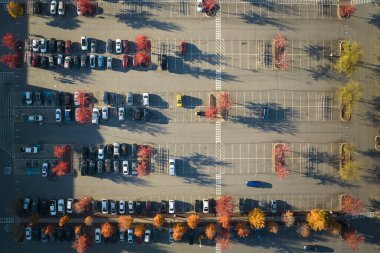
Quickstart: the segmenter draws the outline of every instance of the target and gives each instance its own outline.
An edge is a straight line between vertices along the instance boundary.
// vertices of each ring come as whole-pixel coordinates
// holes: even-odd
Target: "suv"
[[[106,43],[106,49],[107,53],[112,53],[112,40],[110,39],[108,39]]]
[[[91,53],[96,53],[97,49],[97,43],[96,39],[92,39],[91,42]]]
[[[169,200],[169,212],[170,214],[174,214],[175,212],[175,200]]]
[[[143,101],[142,99],[143,106],[149,107],[149,94],[147,93],[143,93]]]
[[[115,143],[113,144],[114,146],[113,152],[114,158],[116,158],[120,156],[120,145],[119,143]]]
[[[65,215],[65,200],[63,199],[59,199],[58,202],[58,214],[62,216]]]
[[[108,214],[108,200],[106,199],[102,199],[101,205],[101,209],[103,214]]]
[[[100,113],[98,108],[94,107],[93,109],[92,118],[92,123],[94,124],[98,124],[99,118]]]
[[[207,199],[203,199],[202,203],[203,201],[203,213],[209,213],[209,200]]]
[[[169,159],[169,174],[170,176],[174,176],[176,175],[175,170],[175,159]]]

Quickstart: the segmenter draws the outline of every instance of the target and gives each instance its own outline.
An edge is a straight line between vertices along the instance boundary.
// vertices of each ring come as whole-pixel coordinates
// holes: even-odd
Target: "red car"
[[[122,40],[122,43],[123,53],[128,53],[128,48],[129,50],[128,45],[128,40]]]
[[[38,65],[38,55],[36,54],[34,54],[32,58],[32,62],[31,63],[33,67],[37,67]]]
[[[72,52],[71,44],[71,40],[66,40],[65,45],[65,50],[66,54],[71,54]]]
[[[128,66],[128,55],[124,54],[122,58],[122,66],[123,68],[127,68]]]

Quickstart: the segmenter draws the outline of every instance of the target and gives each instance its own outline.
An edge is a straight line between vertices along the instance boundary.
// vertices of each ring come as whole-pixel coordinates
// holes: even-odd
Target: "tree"
[[[126,231],[130,228],[133,221],[134,220],[132,216],[128,215],[123,215],[119,216],[118,220],[119,224],[119,228],[124,231]]]
[[[349,17],[353,14],[355,13],[356,9],[356,7],[350,4],[343,4],[345,5],[340,5],[339,8],[339,13],[340,17],[344,18],[348,18]]]
[[[352,251],[356,251],[361,243],[364,241],[364,236],[358,235],[356,230],[349,230],[343,234],[343,238],[346,240],[347,244],[347,245]]]
[[[80,106],[85,107],[89,105],[91,101],[91,99],[90,94],[89,94],[86,92],[80,91],[82,92],[79,92],[78,100],[80,105]]]
[[[157,228],[161,228],[164,224],[165,220],[165,216],[161,214],[156,214],[155,217],[154,216],[152,223],[153,221],[153,226],[155,226]]]
[[[142,160],[149,160],[153,151],[153,148],[151,146],[147,145],[142,145],[144,146],[140,146],[138,152],[138,156],[141,157]]]
[[[62,158],[65,153],[70,151],[70,146],[66,145],[60,145],[58,146],[54,146],[53,148],[54,152],[54,156],[57,158]]]
[[[0,62],[2,62],[7,65],[10,69],[13,69],[15,65],[15,61],[17,57],[17,55],[15,54],[6,54],[8,55],[4,55],[0,57]]]
[[[38,224],[40,218],[38,214],[32,214],[29,218],[29,222],[31,226],[34,226]]]
[[[143,160],[137,165],[136,170],[137,174],[139,177],[146,176],[148,175],[150,171],[149,170],[149,166],[147,161]]]
[[[208,107],[205,112],[205,117],[210,120],[214,120],[216,117],[217,112],[217,108],[215,107]]]
[[[82,198],[79,201],[74,204],[74,212],[76,212],[78,214],[82,214],[82,213],[91,211],[92,207],[92,203],[93,199],[92,197],[87,196]]]
[[[212,223],[208,223],[210,224],[207,224],[205,230],[205,234],[208,239],[213,240],[215,238],[216,234],[216,228],[217,230],[216,224]]]
[[[295,220],[294,213],[288,210],[287,212],[286,210],[286,212],[282,214],[282,218],[281,220],[284,224],[288,228],[293,226],[295,222]]]
[[[352,109],[361,98],[361,89],[359,83],[356,81],[350,80],[347,84],[337,89],[336,94],[338,100],[340,104],[340,106],[342,110],[342,115],[343,119],[348,120],[351,118]]]
[[[343,41],[341,44],[341,54],[335,66],[336,70],[340,73],[346,74],[346,75],[350,76],[355,70],[357,65],[361,59],[363,52],[359,43],[357,42]]]
[[[101,234],[102,234],[104,238],[109,238],[115,233],[115,229],[110,223],[106,222],[101,225]]]
[[[173,230],[173,239],[177,241],[181,240],[182,237],[186,231],[187,230],[183,223],[176,223],[178,224],[174,225]]]
[[[289,65],[289,61],[286,53],[285,51],[283,52],[278,54],[278,56],[275,60],[275,66],[280,70],[284,70],[288,69]]]
[[[281,33],[277,33],[273,39],[272,38],[272,42],[278,50],[283,51],[288,45],[288,43],[287,39],[285,35]]]
[[[187,223],[190,228],[195,229],[199,223],[200,222],[200,218],[199,215],[195,214],[191,214],[187,219]]]
[[[239,237],[244,238],[248,237],[248,236],[250,232],[249,228],[247,227],[247,223],[245,222],[240,221],[236,223],[235,228],[237,233]]]
[[[326,211],[319,209],[312,209],[307,215],[306,219],[312,230],[319,231],[326,230],[328,227],[328,215]]]
[[[6,5],[9,14],[14,18],[20,17],[24,15],[24,10],[23,6],[19,3],[16,3],[13,1]]]
[[[144,236],[146,228],[144,224],[139,224],[135,226],[134,233],[135,236],[141,238]]]
[[[87,216],[84,221],[85,225],[88,226],[92,226],[93,220],[94,219],[90,216]]]
[[[77,122],[81,124],[85,123],[90,121],[92,117],[92,113],[90,109],[85,107],[79,107],[78,111],[76,113],[76,117],[75,117]]]
[[[80,235],[82,231],[82,225],[77,225],[79,226],[75,226],[75,231],[74,231],[76,235]]]
[[[12,50],[15,48],[15,40],[14,35],[10,33],[6,33],[2,38],[1,43],[2,41],[2,45],[7,47]]]
[[[329,223],[329,227],[328,229],[331,234],[337,236],[341,233],[341,226],[338,222],[334,221],[330,221]]]
[[[230,215],[227,215],[219,217],[219,221],[221,224],[222,228],[225,228],[226,229],[230,227],[231,221],[232,220]]]
[[[84,253],[91,245],[91,241],[87,235],[81,235],[80,237],[73,242],[72,247],[74,249],[78,252],[76,253]]]
[[[279,163],[276,169],[276,173],[278,176],[278,177],[282,179],[285,178],[290,175],[290,171],[286,169],[286,167],[284,165],[280,164]]]
[[[57,165],[52,168],[52,172],[59,176],[62,176],[67,174],[70,170],[69,164],[65,161],[60,161]]]
[[[219,102],[219,106],[221,110],[230,110],[231,106],[230,96],[228,95],[231,95],[227,92],[222,92],[220,93]]]
[[[70,216],[66,215],[62,217],[61,217],[58,224],[61,228],[62,227],[70,220]]]
[[[151,43],[147,36],[145,35],[140,34],[139,36],[138,34],[135,41],[137,50],[142,50],[148,52],[150,52],[151,48]]]
[[[303,222],[301,223],[300,223],[297,229],[297,233],[302,237],[305,238],[309,237],[310,233],[310,227],[308,223],[304,222]]]
[[[91,16],[95,14],[95,12],[96,6],[94,4],[87,0],[77,0],[78,5],[79,4],[82,15],[86,15]]]
[[[343,197],[342,195],[342,211],[347,214],[357,214],[363,211],[363,203],[360,199],[352,197],[353,196],[348,195],[344,195]]]
[[[260,229],[265,227],[265,214],[261,209],[255,208],[250,212],[249,211],[248,218],[249,223],[250,221],[251,226],[255,228],[256,229]]]
[[[217,7],[217,5],[216,0],[203,0],[202,4],[203,6],[203,10],[206,12],[210,12],[216,9]]]
[[[270,221],[272,222],[268,222],[268,231],[272,233],[277,234],[279,229],[279,227],[277,223]]]
[[[288,146],[285,144],[277,144],[275,147],[274,151],[275,155],[275,165],[276,165],[275,169],[276,173],[280,178],[284,178],[288,176],[291,173],[286,169],[285,164],[285,160],[286,156],[288,156],[290,152]]]
[[[44,231],[45,235],[49,236],[50,235],[54,232],[54,227],[51,223],[50,225],[46,226]]]
[[[142,66],[143,67],[147,67],[149,66],[151,61],[150,58],[146,52],[140,51],[141,52],[137,52],[134,56],[133,66],[136,67]]]
[[[232,197],[228,195],[222,195],[216,202],[216,210],[217,216],[221,217],[226,216],[231,216],[234,210],[234,206],[233,204]]]
[[[340,167],[338,172],[341,178],[341,179],[349,181],[357,178],[358,174],[359,167],[357,163],[352,161],[347,161],[344,165]]]
[[[230,235],[228,230],[224,229],[222,229],[220,234],[216,239],[216,243],[219,244],[221,251],[229,249],[231,245],[230,240]]]

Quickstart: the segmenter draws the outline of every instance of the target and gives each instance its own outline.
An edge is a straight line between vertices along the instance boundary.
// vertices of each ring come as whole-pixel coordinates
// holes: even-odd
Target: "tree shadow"
[[[363,180],[368,183],[371,184],[379,185],[380,183],[380,166],[375,166],[374,168],[366,169],[365,173],[367,173],[363,176]]]
[[[130,120],[124,124],[124,123],[119,126],[119,129],[124,130],[130,131],[132,133],[149,134],[152,136],[157,136],[162,135],[166,133],[166,129],[161,126],[157,124],[147,123],[143,121],[138,121]],[[121,136],[118,137],[122,138]]]
[[[71,84],[75,84],[75,82],[85,83],[89,83],[93,82],[93,79],[89,76],[92,76],[90,74],[92,70],[89,68],[84,68],[76,69],[78,68],[66,69],[62,68],[62,67],[57,66],[53,69],[54,68],[47,69],[54,72],[57,74],[53,74],[53,78],[54,80],[62,83]]]
[[[216,65],[218,63],[217,56],[216,54],[210,54],[206,52],[202,52],[197,46],[191,43],[187,43],[186,46],[186,51],[190,53],[183,56],[184,61],[193,62],[204,62],[212,65]],[[195,55],[197,56],[192,56]]]
[[[320,185],[338,185],[338,186],[347,188],[350,187],[352,188],[357,186],[352,183],[348,181],[341,180],[337,175],[328,174],[314,173],[304,173],[304,176],[307,177],[312,178],[319,181],[317,184]]]
[[[280,31],[289,30],[293,30],[295,29],[288,25],[287,25],[285,21],[284,20],[278,21],[277,20],[279,19],[273,19],[265,17],[259,17],[261,16],[257,13],[253,12],[248,12],[248,14],[239,14],[240,18],[246,23],[251,24],[262,26],[270,25],[271,26],[277,27]]]
[[[151,186],[149,182],[143,179],[143,177],[141,177],[130,175],[127,176],[120,173],[114,173],[113,172],[109,173],[97,174],[96,177],[101,180],[107,180],[120,184],[120,183],[128,185],[143,186],[147,186],[147,187]]]
[[[320,60],[322,58],[324,50],[327,48],[319,45],[307,45],[309,46],[305,46],[302,50],[306,52],[310,57],[311,58],[316,60]]]
[[[67,8],[70,6],[73,8],[74,8],[74,6],[70,5],[66,5],[66,15],[62,17],[57,15],[51,18],[53,19],[45,23],[52,27],[60,28],[66,30],[74,30],[80,27],[82,21],[80,21],[77,17],[76,13],[75,14],[73,14],[74,10],[71,11],[71,8]],[[76,11],[76,9],[75,7],[75,13]]]
[[[377,27],[378,28],[380,28],[380,14],[372,14],[372,17],[369,19],[368,23]]]
[[[380,110],[380,96],[372,96],[372,99],[368,100],[362,99],[361,102],[370,105],[372,108],[369,110],[363,115],[361,115],[362,118],[367,121],[371,123],[373,124],[371,125],[378,127],[380,124],[380,118],[378,114],[379,114]]]
[[[378,245],[380,244],[380,237],[378,236],[378,232],[380,229],[380,224],[379,219],[378,219],[374,217],[373,218],[362,216],[360,216],[350,221],[350,222],[351,227],[358,231],[358,235],[359,234],[365,235],[365,243],[369,244]]]

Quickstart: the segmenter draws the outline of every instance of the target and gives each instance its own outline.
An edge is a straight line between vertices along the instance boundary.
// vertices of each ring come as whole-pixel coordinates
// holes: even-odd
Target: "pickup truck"
[[[43,120],[43,116],[41,115],[32,115],[28,116],[28,121],[31,122],[41,122]]]
[[[33,146],[29,147],[21,147],[21,152],[28,153],[38,153],[39,149],[39,147],[37,146]]]

